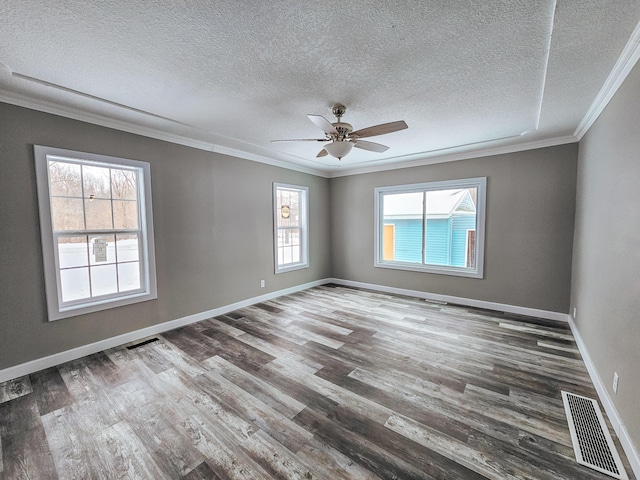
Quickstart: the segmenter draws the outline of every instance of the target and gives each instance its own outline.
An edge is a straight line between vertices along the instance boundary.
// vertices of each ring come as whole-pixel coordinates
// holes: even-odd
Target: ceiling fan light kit
[[[340,160],[349,153],[354,147],[379,153],[385,152],[390,147],[373,142],[359,140],[363,137],[369,137],[391,133],[408,128],[406,122],[402,121],[398,121],[381,124],[354,131],[352,125],[341,120],[346,111],[346,107],[341,104],[337,104],[332,108],[332,112],[336,117],[337,121],[332,123],[321,115],[309,114],[308,118],[325,133],[325,139],[272,140],[273,142],[286,141],[329,141],[317,155],[317,158],[330,155]]]
[[[336,141],[325,145],[324,148],[328,153],[330,155],[336,158],[340,159],[348,154],[351,150],[355,144],[349,141],[343,141]]]

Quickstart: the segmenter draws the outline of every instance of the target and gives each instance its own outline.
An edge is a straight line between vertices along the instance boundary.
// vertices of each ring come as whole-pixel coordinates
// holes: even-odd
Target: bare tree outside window
[[[52,219],[53,227],[57,240],[63,300],[70,301],[115,293],[140,288],[139,261],[139,237],[138,173],[134,170],[109,166],[98,166],[79,163],[50,160],[49,173]]]
[[[274,210],[276,272],[307,267],[308,261],[306,231],[308,227],[307,222],[307,208],[308,188],[290,185],[274,184]]]
[[[34,154],[48,314],[49,320],[57,320],[157,298],[154,252],[150,162],[75,151],[34,144]]]

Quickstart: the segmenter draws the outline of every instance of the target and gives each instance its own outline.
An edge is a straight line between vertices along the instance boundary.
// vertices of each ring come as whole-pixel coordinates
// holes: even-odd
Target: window
[[[50,321],[114,307],[157,298],[155,271],[151,200],[150,168],[149,163],[40,146],[34,146],[35,156],[47,301]]]
[[[458,180],[442,181],[408,185],[380,187],[375,189],[376,232],[375,237],[375,267],[420,271],[478,278],[483,278],[484,228],[485,220],[486,177]]]
[[[274,235],[275,257],[275,274],[308,267],[308,188],[298,186],[274,183]]]

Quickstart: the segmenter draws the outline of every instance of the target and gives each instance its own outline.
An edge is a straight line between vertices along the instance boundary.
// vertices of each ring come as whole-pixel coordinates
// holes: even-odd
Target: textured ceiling
[[[250,158],[264,157],[325,171],[384,164],[489,145],[507,145],[571,137],[606,80],[640,18],[638,0],[488,0],[480,1],[444,0],[388,2],[383,0],[337,1],[201,1],[3,0],[0,5],[0,100],[44,105],[48,111],[84,112],[84,117],[115,126],[135,126],[138,131],[213,144],[216,151],[240,151]],[[344,120],[357,128],[404,119],[409,129],[370,139],[391,147],[383,154],[355,149],[340,162],[332,157],[314,158],[322,143],[270,143],[271,139],[322,138],[322,132],[306,118],[306,113],[322,114],[332,122],[331,106],[338,101],[348,106]]]

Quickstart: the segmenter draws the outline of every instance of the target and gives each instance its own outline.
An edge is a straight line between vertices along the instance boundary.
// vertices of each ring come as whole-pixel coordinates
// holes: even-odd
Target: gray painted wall
[[[635,445],[640,445],[640,419],[638,403],[640,396],[640,282],[640,203],[638,195],[640,184],[640,67],[636,65],[605,110],[580,143],[578,169],[577,202],[571,303],[577,307],[576,324],[600,377],[608,391]],[[613,394],[612,385],[614,371],[620,375],[618,394]]]
[[[328,179],[168,143],[13,106],[0,103],[0,310],[0,369],[160,323],[330,276],[329,193]],[[151,301],[53,322],[47,322],[33,154],[33,143],[151,162],[151,169],[158,289],[158,300]],[[275,275],[273,261],[272,181],[304,185],[310,188],[310,268]],[[259,288],[260,279],[266,279],[266,289]]]
[[[577,144],[456,162],[332,179],[323,178],[181,146],[0,103],[0,150],[2,170],[0,181],[0,259],[0,369],[177,318],[201,312],[266,293],[332,276],[357,281],[560,312],[569,311],[577,152]],[[158,300],[47,323],[32,144],[38,144],[151,161],[158,286]],[[476,279],[373,268],[373,188],[377,186],[479,176],[488,176],[485,279]],[[271,198],[273,180],[310,186],[311,226],[311,268],[278,275],[273,274]],[[266,279],[267,288],[259,289],[259,279]]]
[[[572,144],[536,150],[419,167],[336,178],[331,181],[332,271],[334,277],[356,281],[558,312],[568,312],[571,276],[571,265],[575,204],[577,145]],[[474,177],[487,176],[487,201],[484,280],[378,268],[374,268],[374,187],[380,186]]]

